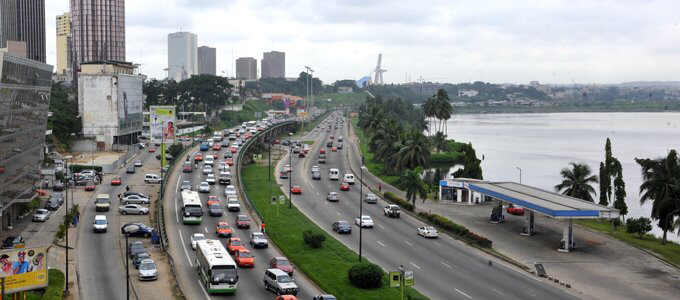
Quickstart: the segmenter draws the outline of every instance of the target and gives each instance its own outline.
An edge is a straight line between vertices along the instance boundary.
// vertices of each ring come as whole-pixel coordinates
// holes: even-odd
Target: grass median
[[[305,244],[302,233],[306,230],[321,232],[320,228],[295,207],[288,208],[288,203],[278,206],[272,205],[271,198],[284,195],[274,179],[276,175],[271,171],[272,181],[268,181],[269,172],[267,165],[248,164],[243,166],[241,176],[247,195],[263,216],[266,226],[267,234],[270,239],[297,268],[301,270],[324,291],[334,295],[340,299],[400,299],[400,289],[389,287],[386,275],[382,288],[370,289],[361,289],[351,285],[347,277],[348,270],[358,262],[358,255],[333,237],[324,232],[327,238],[321,249],[314,249]],[[428,299],[412,288],[405,288],[404,293],[404,299]]]

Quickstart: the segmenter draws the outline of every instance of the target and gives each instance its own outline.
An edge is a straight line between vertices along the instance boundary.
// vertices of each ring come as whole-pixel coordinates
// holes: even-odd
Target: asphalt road
[[[415,274],[416,289],[433,299],[578,299],[564,291],[503,263],[445,235],[441,235],[439,239],[426,239],[418,235],[416,228],[423,225],[420,221],[403,213],[399,219],[383,216],[383,207],[388,204],[379,199],[378,204],[363,204],[363,214],[372,216],[376,227],[363,229],[362,254],[388,271],[396,271],[401,264],[407,270],[413,270]],[[293,195],[293,200],[297,207],[321,227],[355,251],[359,252],[359,229],[355,224],[350,235],[339,235],[332,231],[331,224],[338,220],[344,220],[354,224],[354,218],[359,215],[360,203],[360,193],[359,174],[355,174],[357,183],[351,186],[351,191],[340,191],[339,187],[344,173],[350,173],[345,152],[347,148],[354,146],[348,138],[344,139],[344,149],[333,153],[326,146],[330,134],[334,134],[336,138],[341,135],[346,135],[347,129],[345,120],[343,128],[312,132],[305,137],[315,142],[306,158],[299,158],[294,155],[292,159],[292,184],[302,186],[303,195]],[[339,192],[340,201],[331,203],[325,200],[325,194],[331,191]],[[313,164],[321,168],[321,180],[311,180],[311,170]],[[338,168],[340,172],[340,181],[331,181],[328,176],[330,168]],[[326,164],[317,164],[318,153],[321,148],[326,149]],[[279,179],[284,185],[283,191],[287,193],[288,179]],[[288,163],[288,156],[278,164],[279,169]],[[364,193],[370,192],[364,189]]]
[[[255,268],[238,268],[239,279],[237,292],[234,297],[238,299],[275,299],[275,294],[264,289],[263,280],[264,272],[268,268],[270,258],[274,256],[283,256],[271,245],[265,249],[253,249],[248,242],[249,232],[259,231],[259,224],[253,223],[251,215],[251,229],[238,229],[234,226],[237,214],[248,214],[241,198],[241,212],[227,212],[224,193],[225,185],[216,184],[212,186],[210,193],[200,193],[201,200],[207,203],[208,195],[218,196],[222,200],[224,212],[223,217],[210,217],[205,206],[203,220],[200,225],[186,225],[181,222],[181,194],[179,186],[183,180],[190,180],[195,191],[198,184],[207,176],[202,174],[202,163],[191,173],[183,173],[179,162],[171,174],[169,182],[171,188],[166,195],[165,200],[164,211],[169,242],[169,251],[173,258],[180,287],[187,299],[215,299],[223,296],[217,295],[208,295],[200,281],[194,265],[195,254],[190,245],[190,238],[193,233],[203,233],[208,239],[218,239],[224,242],[226,247],[226,238],[218,238],[215,233],[215,227],[218,221],[227,221],[232,228],[234,237],[239,237],[246,244],[248,249],[255,255]],[[297,296],[301,299],[310,299],[321,292],[305,278],[299,274],[297,269],[293,277],[300,290]],[[218,166],[226,150],[223,146],[221,151],[200,151],[204,154],[218,152],[220,159],[216,160],[214,170],[215,176],[219,174]],[[232,168],[232,179],[235,180],[235,174]]]

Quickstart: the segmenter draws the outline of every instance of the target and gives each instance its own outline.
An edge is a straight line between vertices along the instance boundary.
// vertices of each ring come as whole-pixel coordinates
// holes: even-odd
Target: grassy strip
[[[296,208],[288,208],[288,204],[277,207],[271,204],[271,196],[284,195],[274,180],[268,182],[268,167],[252,164],[243,166],[242,175],[245,191],[255,206],[259,208],[267,226],[267,235],[289,259],[325,292],[333,294],[340,299],[399,299],[400,295],[399,289],[388,287],[388,279],[385,275],[383,288],[363,290],[355,287],[350,284],[347,277],[348,270],[359,261],[356,253],[337,240],[333,236],[329,236],[324,232],[327,238],[321,249],[313,249],[305,244],[302,233],[306,230],[321,232],[320,228]],[[427,298],[410,287],[404,290],[405,299],[425,299]],[[274,179],[275,174],[271,174]]]
[[[657,257],[680,268],[680,245],[677,244],[670,241],[663,245],[661,243],[661,239],[651,234],[646,234],[641,238],[636,234],[630,234],[626,232],[624,226],[618,226],[616,230],[612,230],[610,222],[598,220],[575,220],[576,223],[582,226],[602,232],[612,237],[616,238],[634,246],[641,248],[649,252],[655,253]]]
[[[29,291],[25,293],[25,299],[30,300],[59,300],[63,299],[63,292],[65,285],[65,275],[61,270],[57,269],[48,269],[48,287],[42,290]],[[12,295],[5,295],[4,299],[12,299]],[[20,296],[20,298],[24,298]]]

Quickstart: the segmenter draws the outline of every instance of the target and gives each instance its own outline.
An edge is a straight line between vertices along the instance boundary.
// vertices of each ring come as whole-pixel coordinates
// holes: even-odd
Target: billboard
[[[117,88],[118,96],[118,117],[119,135],[129,134],[142,131],[142,125],[143,117],[142,113],[143,109],[143,95],[142,91],[143,81],[143,76],[135,75],[118,74]]]
[[[156,143],[160,144],[162,141],[166,144],[173,144],[174,142],[176,130],[175,126],[176,124],[176,106],[150,106],[150,125],[151,143]]]
[[[24,291],[38,289],[47,287],[48,281],[47,256],[47,246],[36,247],[6,250],[0,251],[0,277],[4,278],[5,282],[5,292],[8,294]]]

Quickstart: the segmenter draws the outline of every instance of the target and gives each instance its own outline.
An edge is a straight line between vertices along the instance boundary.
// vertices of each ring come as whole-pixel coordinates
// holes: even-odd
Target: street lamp
[[[125,299],[129,300],[130,298],[130,289],[129,285],[130,281],[129,270],[129,260],[130,262],[129,253],[129,248],[130,248],[128,240],[130,234],[136,232],[141,228],[137,225],[132,224],[124,227],[123,226],[123,231],[125,235],[126,245],[126,258],[125,256],[126,264],[126,291],[127,298]]]
[[[71,156],[67,156],[64,158],[66,175],[65,178],[65,206],[66,214],[68,214],[69,185],[70,181],[69,182],[68,160],[73,158]],[[66,225],[65,236],[66,240],[65,257],[65,281],[66,279],[65,291],[68,292],[68,279],[69,271],[68,260],[69,238],[68,231],[69,224],[64,224]],[[73,190],[71,190],[71,194],[73,194]],[[72,133],[71,135],[76,135]]]
[[[289,168],[288,172],[289,182],[289,209],[292,209],[292,163],[292,157],[293,151],[292,152],[293,146],[292,142],[289,146]]]
[[[515,168],[518,170],[519,170],[519,182],[521,185],[522,181],[522,169],[518,167]]]
[[[363,198],[362,200],[363,194],[363,170],[365,169],[363,156],[361,156],[360,178],[360,201],[359,228],[360,232],[359,251],[359,261],[363,260],[362,259],[362,235],[363,221],[362,217],[363,213]]]

